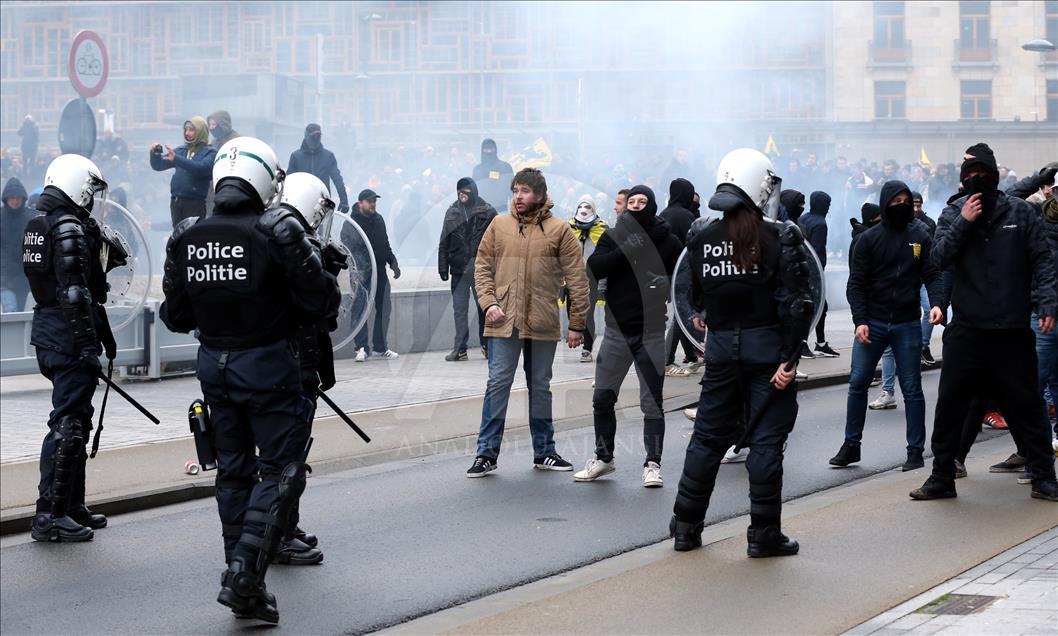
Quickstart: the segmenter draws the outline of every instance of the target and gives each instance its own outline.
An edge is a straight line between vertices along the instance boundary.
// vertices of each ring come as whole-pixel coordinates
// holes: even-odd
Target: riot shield
[[[150,291],[153,273],[149,245],[141,226],[129,210],[112,200],[96,198],[91,216],[100,224],[105,243],[116,242],[128,255],[126,263],[110,270],[107,274],[107,281],[110,287],[105,305],[110,321],[112,330],[116,332],[129,324],[140,314]],[[104,245],[104,255],[112,248]]]
[[[696,328],[691,319],[698,314],[691,304],[691,292],[692,286],[690,262],[685,248],[679,257],[673,276],[670,303],[676,315],[676,323],[682,331],[699,350],[703,352],[707,333]],[[821,262],[811,246],[806,241],[805,246],[811,257],[809,274],[812,298],[815,304],[815,312],[809,332],[812,332],[822,315],[826,294],[826,280]]]
[[[337,320],[337,328],[330,334],[334,351],[338,351],[350,343],[366,322],[374,302],[378,282],[374,253],[367,236],[349,215],[334,212],[329,214],[318,230],[320,241],[325,245],[328,241],[342,246],[349,254],[349,268],[341,271],[338,276],[342,299]]]

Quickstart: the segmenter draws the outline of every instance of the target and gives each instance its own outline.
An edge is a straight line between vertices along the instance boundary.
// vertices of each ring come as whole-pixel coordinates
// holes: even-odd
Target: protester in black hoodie
[[[787,219],[797,224],[804,211],[805,202],[805,198],[804,194],[796,190],[790,189],[782,191],[780,195],[780,203],[787,213]]]
[[[938,221],[934,258],[938,267],[953,269],[953,322],[945,330],[942,368],[932,441],[934,460],[932,474],[923,486],[909,493],[913,499],[955,498],[955,463],[965,416],[973,396],[982,394],[994,397],[1013,434],[1020,438],[1019,451],[1028,460],[1026,471],[1032,479],[1032,497],[1058,502],[1058,488],[1048,427],[1044,425],[1033,330],[1028,326],[1033,313],[1043,336],[1054,328],[1058,305],[1055,283],[1054,258],[1047,244],[1040,219],[1030,204],[998,191],[999,174],[994,154],[985,143],[969,147],[959,175],[965,195],[949,204]]]
[[[320,179],[327,187],[330,193],[330,184],[333,180],[339,199],[338,211],[344,213],[349,211],[348,194],[334,154],[323,146],[321,128],[318,124],[310,123],[306,127],[303,141],[299,149],[293,152],[290,157],[287,168],[287,173],[308,172]]]
[[[802,216],[796,221],[801,227],[805,235],[805,239],[812,247],[825,271],[827,260],[828,227],[826,219],[831,203],[831,198],[827,193],[820,191],[813,191],[809,197],[810,209],[808,214]],[[831,348],[825,337],[825,322],[828,306],[824,301],[823,310],[815,328],[817,342],[813,352],[808,352],[806,343],[801,357],[838,357],[840,354]]]
[[[499,159],[497,153],[497,146],[494,140],[487,138],[481,143],[481,163],[474,167],[472,177],[478,185],[480,196],[501,214],[508,211],[508,201],[510,197],[510,188],[514,173],[513,169],[510,164]]]
[[[5,312],[23,312],[30,290],[29,283],[22,269],[22,240],[27,223],[38,213],[26,205],[28,196],[24,186],[19,179],[13,177],[6,183],[0,196],[2,207],[0,211],[0,292],[3,296],[0,311]]]
[[[438,250],[438,270],[441,281],[448,281],[451,274],[451,289],[456,332],[454,347],[451,353],[446,356],[446,361],[467,361],[467,345],[469,337],[468,316],[468,305],[471,297],[476,298],[476,290],[472,297],[475,259],[481,239],[490,222],[497,214],[494,208],[480,197],[474,180],[465,176],[457,181],[457,200],[450,205],[445,215]],[[478,327],[479,341],[484,355],[486,348],[484,336],[484,313],[475,300],[478,316]]]
[[[681,244],[671,233],[667,224],[656,215],[657,207],[653,191],[648,186],[638,185],[631,189],[626,210],[613,228],[603,234],[588,261],[589,272],[600,282],[606,281],[607,291],[605,334],[597,359],[593,405],[596,446],[595,457],[588,460],[584,469],[574,475],[575,481],[590,481],[614,471],[614,450],[616,427],[615,407],[622,382],[630,366],[634,365],[640,385],[640,404],[644,417],[644,445],[646,449],[643,476],[645,488],[663,486],[660,469],[665,424],[662,403],[666,310],[670,278],[681,251]]]
[[[682,246],[686,240],[691,225],[699,216],[694,209],[694,185],[684,178],[677,178],[671,181],[669,189],[669,204],[658,216],[668,224],[670,231],[677,239]],[[698,362],[698,353],[693,344],[677,326],[674,318],[669,324],[667,338],[668,348],[665,363],[666,375],[677,377],[688,375],[694,371]],[[674,363],[678,343],[683,345],[685,362],[692,363],[690,368],[680,367]]]
[[[915,223],[910,189],[901,181],[891,180],[883,185],[880,194],[881,223],[860,235],[853,251],[847,288],[847,295],[856,329],[848,394],[845,434],[845,441],[836,456],[829,461],[832,466],[843,467],[860,460],[860,445],[867,407],[867,391],[876,367],[887,347],[892,348],[905,405],[907,449],[907,459],[903,467],[905,471],[922,467],[925,438],[925,403],[921,388],[919,300],[919,287],[926,285],[932,306],[930,320],[934,325],[942,322],[944,302],[940,274],[930,259],[932,243],[923,225]]]

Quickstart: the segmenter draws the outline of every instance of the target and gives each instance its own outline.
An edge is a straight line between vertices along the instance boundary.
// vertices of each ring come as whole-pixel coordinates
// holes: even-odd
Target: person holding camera
[[[183,133],[185,144],[175,148],[158,143],[152,144],[150,151],[150,165],[156,171],[175,170],[170,183],[171,200],[170,204],[171,220],[173,227],[185,219],[193,217],[204,217],[206,213],[206,200],[211,185],[213,165],[217,150],[208,144],[209,130],[205,119],[195,115],[183,123]]]

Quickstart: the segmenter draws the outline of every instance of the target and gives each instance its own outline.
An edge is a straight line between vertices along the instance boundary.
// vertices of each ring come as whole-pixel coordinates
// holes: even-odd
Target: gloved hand
[[[99,360],[98,355],[95,349],[90,347],[87,347],[81,350],[78,361],[80,367],[90,372],[94,375],[98,375],[102,370],[101,364]]]
[[[448,272],[439,272],[439,275],[442,281],[446,282],[449,280],[449,276]]]
[[[347,214],[349,211],[349,206],[346,204],[339,204],[336,209],[340,213]]]
[[[401,271],[398,264],[395,261],[391,266],[393,273],[393,277],[395,280],[400,278],[401,274]]]
[[[322,249],[322,255],[324,259],[325,269],[331,273],[337,275],[340,271],[349,267],[348,263],[349,255],[345,248],[332,242],[328,242]]]

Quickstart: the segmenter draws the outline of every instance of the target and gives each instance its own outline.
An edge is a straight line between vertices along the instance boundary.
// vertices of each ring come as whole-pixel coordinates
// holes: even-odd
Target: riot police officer
[[[723,213],[720,219],[697,219],[688,235],[687,250],[692,272],[692,304],[705,316],[693,318],[697,329],[709,328],[705,354],[706,365],[696,417],[670,525],[677,552],[700,548],[705,516],[720,464],[728,448],[739,440],[741,415],[749,413],[741,444],[751,448],[746,463],[750,481],[751,524],[747,532],[749,557],[793,555],[799,544],[782,534],[780,524],[783,449],[797,415],[795,372],[797,354],[811,324],[814,304],[810,285],[809,254],[796,224],[771,222],[777,215],[780,182],[768,157],[753,149],[738,149],[725,156],[718,168],[718,186],[708,206]]]
[[[321,252],[325,269],[334,276],[347,267],[349,254],[340,246],[316,234],[325,218],[335,210],[336,206],[323,182],[311,173],[300,172],[287,175],[284,181],[279,207],[295,212],[304,229],[309,240]],[[298,351],[303,394],[313,407],[307,424],[311,428],[319,391],[331,389],[335,383],[333,349],[330,334],[337,326],[337,306],[323,320],[310,318],[298,325],[295,336]],[[287,527],[275,559],[275,564],[310,565],[322,562],[324,553],[318,548],[318,538],[299,527],[299,506],[296,502],[292,507]]]
[[[309,436],[308,420],[313,406],[302,393],[298,356],[293,336],[298,323],[324,318],[340,302],[336,278],[324,271],[320,251],[312,245],[297,214],[285,207],[270,208],[282,178],[274,151],[261,140],[241,136],[221,146],[214,167],[214,213],[206,219],[190,218],[177,225],[168,243],[163,286],[166,299],[161,310],[162,321],[174,332],[198,331],[199,347],[197,372],[208,407],[217,462],[216,492],[228,567],[217,599],[241,618],[252,617],[273,623],[279,622],[275,597],[265,589],[265,574],[285,532],[291,508],[304,489],[308,466],[305,461]]]
[[[53,383],[52,410],[41,452],[39,492],[31,533],[33,539],[41,541],[76,542],[92,540],[94,529],[107,527],[106,517],[91,512],[85,505],[86,444],[92,428],[92,399],[101,369],[99,358],[102,344],[108,358],[115,358],[116,347],[103,306],[108,290],[106,272],[125,263],[127,253],[111,231],[99,225],[90,216],[96,194],[105,193],[106,184],[98,167],[90,160],[77,154],[61,155],[49,164],[37,209],[42,214],[30,220],[23,236],[23,265],[35,302],[31,339],[41,373]]]

